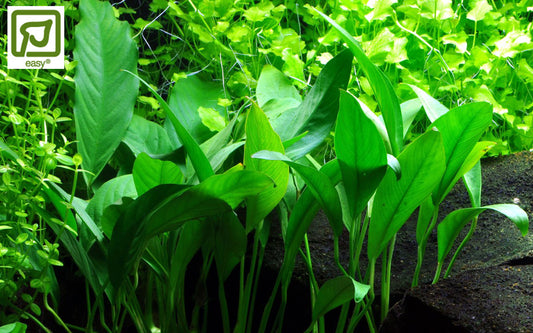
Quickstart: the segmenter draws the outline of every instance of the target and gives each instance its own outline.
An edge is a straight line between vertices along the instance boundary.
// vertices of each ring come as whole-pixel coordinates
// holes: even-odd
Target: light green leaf
[[[438,239],[438,261],[442,263],[452,248],[454,242],[461,230],[465,227],[468,222],[486,210],[489,209],[499,212],[509,218],[519,229],[523,236],[527,234],[529,226],[529,222],[527,214],[523,209],[516,205],[510,204],[497,204],[475,208],[467,208],[455,210],[451,213],[439,224],[437,237]]]
[[[313,322],[331,310],[352,300],[356,303],[361,302],[370,290],[370,286],[356,281],[352,278],[347,276],[340,276],[325,282],[319,290],[313,308],[312,318]]]
[[[433,200],[435,204],[439,204],[445,197],[453,185],[462,175],[457,176],[465,160],[475,146],[481,135],[489,125],[492,119],[492,108],[490,104],[482,102],[467,104],[451,110],[431,124],[441,132],[446,156],[446,170],[439,185],[433,195]]]
[[[488,13],[492,10],[492,6],[485,0],[479,0],[470,2],[471,6],[473,2],[473,8],[467,14],[467,19],[475,21],[480,21],[484,19],[487,13]]]
[[[266,116],[260,108],[255,105],[253,105],[248,114],[245,127],[247,140],[246,141],[244,151],[244,163],[249,170],[262,171],[272,179],[277,187],[263,192],[258,195],[247,200],[247,215],[246,228],[247,232],[251,231],[255,226],[269,214],[284,196],[288,185],[289,175],[289,169],[287,165],[281,161],[274,161],[254,159],[252,155],[262,150],[266,150],[284,153],[283,145],[279,137],[272,128]]]
[[[343,28],[332,19],[315,9],[318,13],[332,25],[341,35],[354,55],[366,76],[370,82],[384,119],[393,155],[397,156],[402,149],[403,145],[403,124],[400,105],[391,83],[379,68],[375,66],[365,54],[356,40]]]
[[[17,322],[9,324],[5,325],[4,325],[0,327],[0,333],[25,333],[27,328],[27,325],[23,323]]]
[[[289,79],[280,71],[273,66],[269,65],[264,65],[257,83],[256,96],[259,107],[263,108],[268,101],[276,99],[292,99],[301,102],[301,98],[296,88],[291,83]]]
[[[93,0],[82,0],[79,7],[81,18],[80,22],[76,25],[75,36],[76,45],[73,52],[74,58],[78,63],[74,80],[76,85],[74,111],[76,132],[78,143],[78,151],[83,157],[82,167],[91,173],[83,173],[86,183],[90,185],[102,170],[120,143],[124,135],[132,117],[138,91],[138,82],[136,78],[121,71],[123,68],[136,73],[137,57],[137,46],[131,36],[128,22],[120,22],[114,17],[112,7],[109,3]]]
[[[435,131],[429,131],[412,142],[397,158],[401,165],[402,175],[399,181],[393,171],[389,169],[376,192],[372,210],[372,218],[369,226],[368,237],[368,256],[371,261],[375,261],[393,237],[400,229],[411,214],[431,193],[442,177],[445,167],[445,158],[441,135]]]
[[[422,104],[427,115],[430,121],[433,122],[449,111],[449,109],[447,108],[427,93],[421,89],[413,85],[409,84],[408,85],[415,93]]]
[[[203,124],[211,131],[218,132],[222,130],[226,126],[226,122],[223,116],[221,116],[219,112],[212,108],[206,108],[201,106],[198,108],[198,112],[201,119],[202,124]]]

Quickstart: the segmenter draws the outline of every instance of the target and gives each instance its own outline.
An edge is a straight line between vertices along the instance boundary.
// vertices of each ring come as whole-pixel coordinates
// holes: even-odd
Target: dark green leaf
[[[384,144],[378,131],[373,123],[365,114],[356,100],[348,93],[342,92],[340,98],[340,106],[335,134],[335,149],[338,160],[349,205],[351,217],[354,218],[362,212],[384,176],[387,168],[387,156]]]

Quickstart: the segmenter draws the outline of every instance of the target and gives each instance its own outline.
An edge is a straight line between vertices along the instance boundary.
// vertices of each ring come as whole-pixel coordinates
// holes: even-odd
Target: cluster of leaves
[[[502,125],[484,136],[498,142],[498,153],[530,145],[531,71],[527,58],[531,45],[526,0],[515,6],[475,1],[467,4],[448,1],[326,1],[310,5],[293,1],[153,1],[135,9],[93,0],[65,2],[69,35],[65,48],[75,61],[66,63],[66,71],[29,71],[0,69],[1,154],[0,213],[0,299],[2,323],[30,318],[39,324],[36,296],[41,293],[47,310],[69,331],[48,303],[48,294],[55,300],[58,288],[52,266],[60,266],[59,241],[87,280],[88,320],[84,329],[91,332],[99,313],[101,329],[110,332],[123,331],[127,314],[138,331],[186,331],[193,328],[207,329],[208,302],[204,302],[208,276],[216,273],[223,329],[230,332],[231,318],[236,317],[235,331],[247,332],[281,326],[295,257],[300,253],[312,268],[311,255],[300,251],[309,224],[320,207],[326,210],[336,236],[334,245],[338,255],[338,237],[345,227],[350,231],[350,267],[344,268],[336,259],[342,275],[318,288],[311,268],[313,323],[323,332],[323,315],[335,306],[344,305],[338,327],[352,330],[364,316],[373,329],[377,324],[369,310],[374,299],[373,273],[375,260],[390,261],[396,233],[416,207],[421,207],[417,238],[420,266],[427,239],[439,221],[439,260],[435,282],[460,230],[485,209],[494,209],[510,217],[524,233],[527,229],[527,217],[519,207],[507,205],[480,207],[479,159],[492,143],[477,142],[492,120]],[[254,319],[254,305],[270,221],[264,218],[278,206],[286,248],[283,266],[261,321]],[[457,179],[464,176],[474,208],[459,210],[444,221],[435,220],[438,206]],[[228,309],[224,282],[238,265],[240,270],[237,309]],[[188,267],[195,257],[201,257],[194,297],[185,292]],[[370,276],[362,277],[358,260],[367,237]],[[274,323],[269,316],[281,285],[281,305]],[[382,316],[388,311],[388,281],[383,279]],[[380,207],[387,201],[400,207],[395,213],[383,208],[372,214],[371,206]],[[356,74],[352,76],[352,54],[340,46],[343,40],[357,59]],[[322,166],[320,152],[327,146],[335,149]],[[351,320],[347,322],[349,300],[357,303]],[[81,172],[86,193],[75,190]],[[234,209],[246,205],[246,215],[240,217]],[[146,292],[136,282],[140,274],[146,282]],[[384,265],[383,277],[391,276],[390,265]],[[490,101],[494,106],[494,118],[488,104],[472,101]],[[31,0],[11,3],[35,5]],[[458,142],[465,132],[469,139]]]
[[[72,116],[69,110],[69,96],[73,91],[73,80],[69,75],[73,68],[72,64],[67,64],[67,70],[61,75],[55,72],[47,72],[12,70],[6,69],[6,59],[2,56],[0,91],[0,126],[2,130],[0,138],[0,175],[0,264],[1,268],[0,291],[0,321],[9,322],[15,319],[41,314],[40,308],[35,302],[39,295],[43,294],[46,299],[50,293],[55,301],[59,290],[52,266],[62,266],[59,256],[59,244],[47,229],[40,212],[46,208],[46,201],[41,192],[46,182],[62,183],[55,173],[61,173],[59,168],[70,169],[74,164],[69,140],[66,135],[73,135],[72,127],[64,124],[70,122]],[[1,39],[1,46],[5,51],[5,39]],[[54,223],[63,224],[58,219]]]
[[[242,0],[235,5],[227,1],[192,1],[176,3],[154,0],[147,11],[149,19],[137,18],[133,26],[143,38],[144,51],[139,62],[146,66],[146,74],[161,73],[167,82],[183,76],[182,72],[205,72],[211,78],[224,82],[225,99],[239,104],[241,96],[252,96],[262,67],[269,63],[287,75],[298,88],[303,89],[314,81],[324,64],[338,53],[339,37],[337,33],[329,30],[312,8],[316,8],[330,16],[358,40],[371,60],[382,69],[397,88],[401,101],[413,98],[412,90],[398,83],[413,84],[428,92],[449,108],[473,101],[487,101],[494,105],[494,123],[483,137],[498,144],[489,154],[505,154],[530,148],[533,143],[531,109],[533,105],[533,70],[529,61],[533,44],[531,40],[531,11],[526,0],[518,2],[492,2],[485,0],[475,0],[464,2],[417,0],[347,1],[328,1],[314,5],[296,1],[254,3]],[[348,86],[374,111],[377,103],[366,77],[360,76]],[[149,81],[156,82],[163,78],[152,76]]]

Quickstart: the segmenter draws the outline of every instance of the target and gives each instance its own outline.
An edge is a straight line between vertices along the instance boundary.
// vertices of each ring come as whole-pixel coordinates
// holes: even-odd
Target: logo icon
[[[64,69],[64,19],[64,7],[60,6],[8,6],[8,68],[13,69],[25,69],[29,68],[52,69]]]

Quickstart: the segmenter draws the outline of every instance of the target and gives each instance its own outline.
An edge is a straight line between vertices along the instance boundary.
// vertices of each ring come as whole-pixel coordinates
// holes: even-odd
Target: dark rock
[[[467,332],[478,333],[501,332],[533,332],[533,326],[533,273],[533,266],[510,266],[504,265],[495,267],[465,271],[434,285],[423,285],[407,291],[402,301],[396,304],[391,310],[380,331],[382,333],[433,332],[437,333],[452,332]]]

